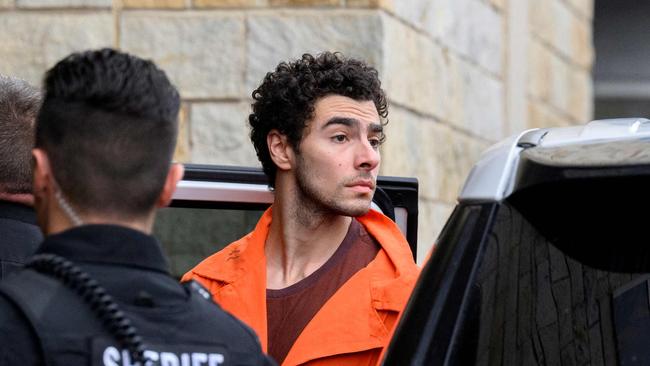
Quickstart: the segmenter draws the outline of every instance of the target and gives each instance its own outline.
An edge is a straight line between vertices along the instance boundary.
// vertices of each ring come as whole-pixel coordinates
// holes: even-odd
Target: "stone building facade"
[[[454,205],[460,186],[482,150],[503,138],[528,128],[584,123],[591,118],[593,106],[591,70],[593,61],[592,26],[594,0],[0,0],[0,73],[18,76],[38,84],[44,70],[70,51],[107,46],[116,47],[157,61],[179,88],[183,97],[182,128],[176,158],[185,162],[258,166],[257,160],[248,139],[246,123],[251,91],[279,61],[297,58],[304,52],[337,51],[367,60],[378,69],[389,98],[390,108],[386,142],[382,149],[382,175],[416,176],[420,183],[419,258],[423,260]]]

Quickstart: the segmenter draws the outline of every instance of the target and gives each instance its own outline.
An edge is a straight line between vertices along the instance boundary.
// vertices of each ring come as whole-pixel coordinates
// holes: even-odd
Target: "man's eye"
[[[381,140],[377,138],[372,138],[374,139],[369,139],[369,142],[372,147],[378,147],[380,146],[382,142]]]
[[[348,138],[344,135],[334,135],[332,139],[337,142],[345,142],[347,139]]]

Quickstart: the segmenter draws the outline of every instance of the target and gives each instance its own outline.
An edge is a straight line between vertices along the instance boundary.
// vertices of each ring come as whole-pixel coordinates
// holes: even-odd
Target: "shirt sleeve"
[[[20,365],[29,366],[43,365],[42,353],[38,339],[28,320],[20,310],[9,300],[0,293],[0,366]]]

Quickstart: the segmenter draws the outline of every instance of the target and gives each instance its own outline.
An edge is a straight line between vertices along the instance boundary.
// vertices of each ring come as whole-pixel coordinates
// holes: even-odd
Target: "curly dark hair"
[[[373,101],[380,116],[385,120],[388,114],[388,108],[385,94],[382,89],[377,70],[362,61],[345,57],[340,53],[325,52],[316,56],[305,54],[297,61],[280,63],[273,72],[267,73],[262,83],[252,94],[254,100],[249,118],[251,129],[250,136],[263,169],[269,180],[269,187],[274,187],[277,168],[271,158],[267,144],[267,134],[274,129],[285,135],[292,146],[298,152],[303,133],[308,121],[313,117],[315,103],[321,98],[328,95],[340,95],[359,101]]]

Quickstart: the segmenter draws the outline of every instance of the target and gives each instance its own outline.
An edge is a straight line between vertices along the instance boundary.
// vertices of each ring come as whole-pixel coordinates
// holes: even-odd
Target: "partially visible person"
[[[39,90],[20,79],[0,75],[0,279],[20,268],[35,251],[42,239],[42,234],[36,223],[36,215],[33,209],[32,180],[32,159],[31,152],[34,142],[34,128],[35,120],[41,101],[41,95]]]
[[[179,95],[164,73],[151,62],[111,49],[71,54],[47,72],[44,81],[45,97],[36,122],[33,186],[38,222],[47,238],[22,270],[0,282],[0,365],[17,365],[262,365],[267,362],[254,332],[212,302],[207,291],[195,282],[181,285],[169,274],[167,261],[157,240],[150,235],[157,207],[168,205],[184,168],[171,162],[178,130]]]
[[[279,64],[253,93],[253,113],[248,117],[252,129],[251,138],[274,193],[274,203],[264,214],[253,231],[205,260],[185,275],[184,280],[195,279],[207,286],[217,302],[255,329],[269,354],[283,365],[375,365],[388,342],[399,313],[405,305],[418,274],[408,243],[394,222],[380,213],[370,209],[380,165],[380,147],[385,135],[384,127],[388,111],[386,100],[376,70],[362,61],[327,52],[317,56],[306,54],[299,60]]]

